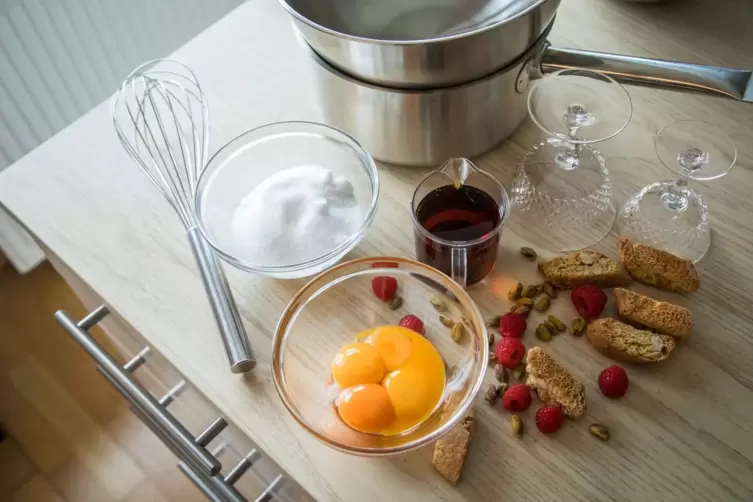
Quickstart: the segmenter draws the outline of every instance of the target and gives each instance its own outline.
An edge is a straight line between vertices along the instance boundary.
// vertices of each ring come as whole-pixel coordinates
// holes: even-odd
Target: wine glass
[[[528,109],[533,122],[549,136],[547,140],[533,146],[524,157],[518,169],[513,185],[514,216],[511,222],[518,234],[551,250],[566,251],[584,248],[601,240],[611,229],[615,219],[616,211],[612,202],[612,185],[603,156],[589,145],[612,138],[626,127],[632,115],[632,102],[626,90],[612,78],[601,73],[587,70],[565,69],[539,80],[532,88],[528,97]]]
[[[704,256],[710,247],[711,237],[707,204],[702,195],[688,186],[688,180],[705,181],[716,179],[726,175],[735,164],[737,155],[733,141],[716,125],[700,121],[680,121],[666,126],[658,132],[655,138],[655,149],[661,163],[679,176],[678,180],[655,182],[643,188],[626,203],[619,213],[618,231],[625,237],[650,244],[696,263]]]

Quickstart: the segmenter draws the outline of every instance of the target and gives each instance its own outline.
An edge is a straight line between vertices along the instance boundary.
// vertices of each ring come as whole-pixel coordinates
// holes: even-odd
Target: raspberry
[[[598,379],[599,386],[603,395],[610,398],[618,398],[624,396],[629,386],[629,380],[627,375],[623,368],[614,365],[607,368],[600,373]]]
[[[385,302],[389,301],[396,293],[398,284],[396,278],[389,276],[379,276],[372,279],[372,289],[377,298]]]
[[[517,338],[509,337],[502,337],[497,344],[495,351],[498,363],[507,368],[515,368],[522,360],[525,355],[525,347]]]
[[[607,296],[602,290],[591,284],[587,284],[573,289],[571,293],[571,300],[575,308],[580,316],[588,320],[597,318],[602,312],[607,300]]]
[[[510,411],[518,412],[526,410],[531,405],[531,396],[528,387],[522,383],[516,383],[509,387],[503,396],[503,407]]]
[[[561,426],[564,420],[564,414],[562,410],[559,406],[546,406],[538,409],[535,418],[536,426],[540,432],[548,434],[557,431]]]
[[[525,332],[527,325],[526,319],[523,315],[511,312],[504,314],[500,320],[499,333],[504,337],[520,338]]]
[[[403,317],[399,322],[399,326],[409,329],[423,335],[425,331],[423,321],[418,317],[414,315],[410,314]]]

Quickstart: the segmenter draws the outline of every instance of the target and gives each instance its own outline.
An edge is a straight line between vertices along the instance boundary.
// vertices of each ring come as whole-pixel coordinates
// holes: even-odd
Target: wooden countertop
[[[698,322],[694,335],[663,365],[628,368],[632,386],[626,398],[612,403],[600,396],[595,377],[609,363],[583,340],[564,335],[547,344],[549,350],[587,384],[589,415],[548,438],[534,430],[532,408],[524,417],[528,430],[519,440],[510,434],[507,414],[478,400],[479,427],[462,483],[455,489],[430,468],[431,447],[393,460],[353,458],[326,448],[304,432],[287,414],[273,387],[269,370],[271,338],[278,316],[303,281],[276,281],[227,270],[260,364],[248,380],[231,375],[181,226],[170,208],[120,148],[110,123],[109,104],[105,102],[0,175],[0,202],[59,257],[318,500],[386,500],[753,500],[753,357],[751,291],[753,280],[753,206],[750,195],[753,191],[753,107],[722,100],[643,89],[629,89],[635,105],[633,121],[621,135],[599,147],[609,158],[619,204],[634,188],[671,175],[657,165],[651,139],[657,128],[682,117],[718,122],[739,144],[739,164],[727,177],[701,186],[708,198],[714,232],[713,248],[700,265],[701,292],[678,300],[692,309]],[[281,119],[320,119],[304,55],[296,43],[284,11],[272,0],[247,2],[173,54],[195,70],[210,99],[213,149],[246,128]],[[607,0],[569,0],[562,5],[551,40],[558,45],[740,67],[753,67],[753,11],[748,0],[711,0],[647,6]],[[427,170],[381,166],[381,204],[374,226],[352,256],[383,254],[413,255],[413,240],[407,204],[412,187]],[[518,160],[539,134],[528,122],[506,143],[476,161],[509,187]],[[506,228],[496,277],[534,281],[534,272],[514,255],[523,240]],[[480,284],[470,291],[485,313],[507,309],[503,293]],[[612,429],[612,440],[604,444],[587,434],[588,423],[602,422]],[[565,319],[573,316],[564,300],[555,307]],[[599,246],[615,256],[613,238]]]

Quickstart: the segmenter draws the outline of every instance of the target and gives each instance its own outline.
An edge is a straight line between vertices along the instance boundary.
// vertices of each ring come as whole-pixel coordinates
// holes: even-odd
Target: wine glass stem
[[[688,187],[687,178],[681,177],[675,183],[668,188],[665,193],[661,196],[662,200],[667,208],[673,211],[680,212],[686,210],[689,202],[688,197],[689,188]]]
[[[561,140],[555,161],[558,166],[566,170],[572,170],[577,168],[580,164],[579,154],[581,145],[565,140]],[[570,139],[576,139],[577,135],[578,127],[570,127],[568,135]]]

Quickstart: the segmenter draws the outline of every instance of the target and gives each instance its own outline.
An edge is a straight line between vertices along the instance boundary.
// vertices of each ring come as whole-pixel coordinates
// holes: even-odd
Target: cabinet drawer
[[[163,356],[147,345],[142,336],[122,318],[102,307],[102,300],[53,255],[49,260],[89,311],[95,313],[82,321],[71,319],[64,313],[55,314],[58,321],[68,332],[94,359],[100,371],[129,402],[133,411],[174,453],[180,469],[210,500],[291,501],[309,501],[314,500],[289,477],[235,425],[227,422],[213,404],[184,378]],[[141,390],[157,409],[151,410],[164,415],[168,423],[148,412],[147,407],[134,403],[134,390]],[[217,474],[202,471],[201,465],[192,454],[198,449],[203,459],[212,458],[220,470]],[[103,336],[115,348],[109,353],[96,341]],[[95,324],[102,334],[93,337],[87,332]],[[176,428],[183,432],[182,443],[172,436]],[[178,425],[171,428],[171,419]],[[190,450],[186,459],[186,447]],[[90,317],[94,322],[86,323]],[[230,485],[229,493],[225,485]]]

